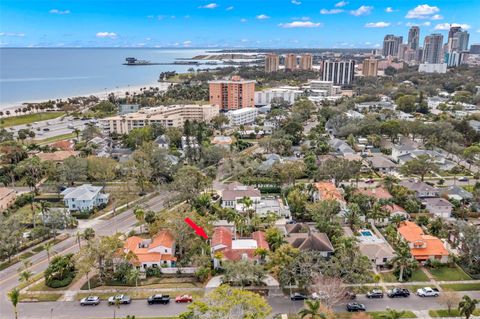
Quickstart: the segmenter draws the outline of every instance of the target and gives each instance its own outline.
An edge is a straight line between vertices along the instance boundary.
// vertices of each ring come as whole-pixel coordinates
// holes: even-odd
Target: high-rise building
[[[376,77],[378,74],[378,60],[373,58],[369,58],[371,59],[364,59],[363,62],[362,71],[364,76],[371,76]]]
[[[470,50],[469,53],[472,54],[480,54],[480,44],[473,44],[470,46]]]
[[[267,54],[265,57],[265,72],[269,73],[278,71],[279,67],[279,56],[276,54]]]
[[[449,30],[448,37],[448,41],[452,38],[455,33],[461,31],[461,27],[459,26],[451,26]]]
[[[453,43],[451,50],[462,52],[468,51],[469,34],[468,31],[458,31],[453,35],[452,40],[452,45]]]
[[[404,44],[402,42],[399,46],[398,52],[397,55],[398,59],[403,60],[405,60],[405,53],[409,48],[408,44]]]
[[[285,56],[285,70],[295,70],[297,67],[297,58],[296,54],[295,54],[290,53]]]
[[[254,99],[255,85],[255,80],[243,80],[238,76],[234,76],[229,80],[221,80],[209,81],[209,94],[210,104],[218,105],[222,111],[234,110],[249,107],[255,107]]]
[[[313,62],[313,58],[311,54],[302,54],[300,58],[300,60],[299,69],[304,70],[311,70],[312,68]]]
[[[403,41],[403,37],[401,36],[396,36],[391,34],[384,36],[383,47],[383,56],[387,57],[388,56],[397,56],[398,54],[399,45],[404,42]]]
[[[417,26],[412,26],[409,31],[408,36],[408,44],[409,48],[414,50],[418,49],[419,45],[420,32],[420,28]]]
[[[443,35],[435,33],[425,37],[424,43],[423,58],[423,62],[427,63],[436,64],[443,63],[444,58],[443,55]]]
[[[322,81],[332,81],[336,85],[347,85],[351,83],[354,78],[355,64],[355,60],[341,61],[331,61],[327,60],[323,61],[322,74]]]

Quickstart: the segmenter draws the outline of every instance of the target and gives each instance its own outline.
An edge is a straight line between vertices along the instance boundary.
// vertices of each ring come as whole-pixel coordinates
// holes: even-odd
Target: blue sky
[[[366,0],[336,1],[322,0],[138,0],[0,0],[0,46],[97,47],[237,47],[296,47],[322,48],[379,47],[386,33],[407,36],[409,25],[419,25],[421,29],[421,40],[425,35],[435,32],[446,34],[449,24],[460,24],[470,32],[470,43],[480,43],[480,0],[406,0],[398,1]]]

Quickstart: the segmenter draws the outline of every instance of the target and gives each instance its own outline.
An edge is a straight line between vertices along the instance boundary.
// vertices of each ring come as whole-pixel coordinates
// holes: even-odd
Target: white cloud
[[[57,14],[61,15],[70,14],[70,10],[62,10],[64,11],[56,9],[52,9],[48,12],[52,14]]]
[[[381,45],[377,43],[378,44],[376,44],[373,46],[378,48],[382,46]]]
[[[391,23],[387,22],[372,22],[370,23],[366,23],[365,26],[367,28],[383,28],[387,27],[391,25]]]
[[[283,28],[314,28],[319,27],[323,24],[319,23],[315,23],[310,21],[295,21],[290,23],[278,24]]]
[[[434,20],[442,20],[443,18],[444,17],[438,14],[436,14],[434,15],[429,19]]]
[[[0,36],[13,37],[24,37],[25,35],[25,33],[8,32],[0,32]]]
[[[342,7],[346,6],[349,2],[345,1],[341,1],[337,3],[336,2],[335,7]]]
[[[198,7],[200,8],[207,9],[214,9],[218,7],[218,4],[214,3],[209,3],[209,4],[202,6]]]
[[[257,15],[256,18],[257,19],[261,20],[265,20],[270,18],[270,16],[263,14],[259,14],[261,15]]]
[[[239,20],[241,21],[240,22],[244,23],[248,21],[247,19],[243,18]]]
[[[460,27],[463,29],[467,30],[471,28],[471,26],[467,24],[451,23],[444,23],[440,24],[437,24],[434,29],[437,30],[449,30],[451,26],[452,27]]]
[[[320,13],[324,15],[337,14],[344,12],[344,10],[342,9],[329,9],[331,10],[326,9],[322,9],[321,8]]]
[[[373,9],[373,7],[371,6],[366,6],[362,5],[362,6],[355,10],[350,11],[350,15],[351,14],[355,16],[360,16],[369,15]]]
[[[96,37],[99,38],[109,38],[113,39],[118,37],[118,35],[116,33],[112,32],[98,32],[97,34],[96,32]]]
[[[385,12],[390,13],[395,12],[395,10],[391,7],[387,7],[385,10]]]
[[[438,7],[434,6],[430,6],[427,4],[422,4],[424,5],[419,5],[413,9],[409,10],[406,16],[404,17],[411,19],[426,19],[433,15],[438,13],[440,10]]]
[[[226,11],[230,11],[234,9],[234,6],[230,6],[226,8]]]
[[[410,27],[415,26],[430,26],[431,24],[431,22],[430,21],[426,21],[422,23],[414,23],[410,22],[406,23],[406,26]]]
[[[240,42],[245,43],[250,41],[247,39],[241,39]]]
[[[296,0],[292,0],[291,3],[295,5],[299,5],[302,3],[300,1]]]
[[[189,47],[192,43],[192,41],[188,40],[187,40],[182,43],[184,47]]]

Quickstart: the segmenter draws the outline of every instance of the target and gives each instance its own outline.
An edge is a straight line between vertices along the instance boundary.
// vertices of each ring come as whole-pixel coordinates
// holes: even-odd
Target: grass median
[[[440,285],[442,289],[446,290],[461,291],[480,291],[480,282],[476,283],[454,284],[442,284]]]
[[[450,314],[447,309],[440,309],[438,310],[429,310],[429,315],[432,317],[462,317],[460,314],[458,309],[451,309],[451,310]],[[476,309],[473,313],[474,316],[480,316],[480,309]]]
[[[39,113],[29,114],[24,115],[16,116],[5,118],[0,120],[0,128],[10,127],[12,126],[29,124],[31,123],[53,119],[64,115],[66,112],[43,112]]]

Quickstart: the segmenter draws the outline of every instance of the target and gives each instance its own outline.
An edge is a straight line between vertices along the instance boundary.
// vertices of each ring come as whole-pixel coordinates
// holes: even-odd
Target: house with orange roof
[[[258,231],[252,233],[251,238],[243,238],[237,239],[235,233],[233,233],[231,229],[226,227],[216,227],[213,234],[211,242],[211,249],[214,256],[214,262],[215,268],[219,268],[221,260],[235,261],[244,260],[257,260],[261,257],[255,255],[255,251],[260,248],[269,250],[269,246],[266,240],[264,232]],[[222,258],[215,257],[219,252]]]
[[[59,141],[49,144],[49,145],[54,148],[65,151],[70,151],[74,150],[74,142],[71,140],[61,140],[63,141]]]
[[[359,188],[358,187],[357,192],[364,195],[376,198],[378,200],[383,200],[390,199],[393,197],[392,196],[387,189],[382,186],[376,186],[378,187],[370,188]]]
[[[125,241],[123,250],[124,254],[133,253],[135,257],[131,262],[137,269],[145,270],[150,267],[154,268],[167,267],[175,267],[176,262],[175,251],[175,239],[169,231],[161,231],[151,239],[146,239],[136,236],[131,236]]]
[[[428,260],[437,260],[443,263],[447,263],[448,261],[449,253],[440,239],[434,236],[426,235],[421,227],[410,221],[403,221],[398,228],[398,232],[403,239],[408,242],[412,256],[419,262],[424,262]]]
[[[343,209],[346,205],[345,199],[344,199],[342,194],[332,181],[322,181],[320,182],[314,183],[315,190],[313,194],[313,200],[315,201],[330,200],[334,200],[340,203]]]

